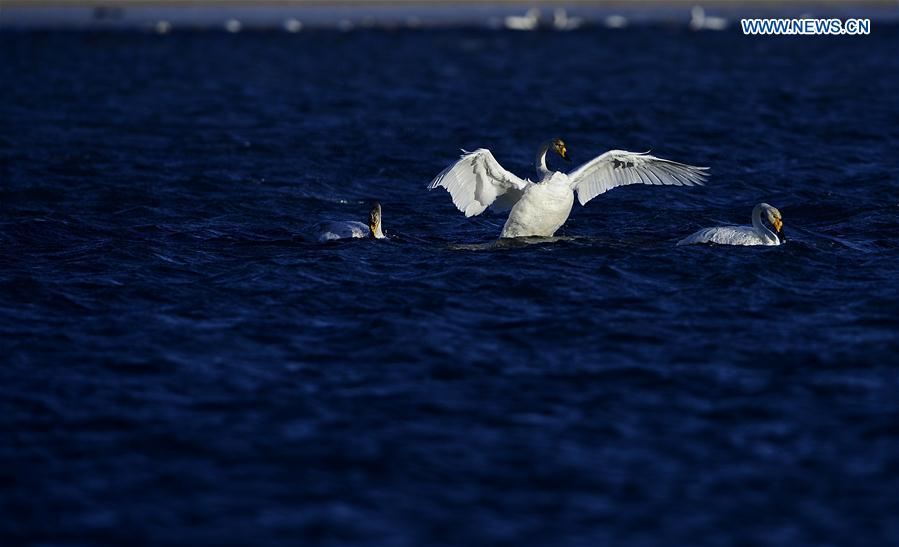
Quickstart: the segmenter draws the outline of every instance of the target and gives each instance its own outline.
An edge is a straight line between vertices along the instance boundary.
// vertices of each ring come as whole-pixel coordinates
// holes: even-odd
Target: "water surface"
[[[886,545],[899,543],[899,407],[896,353],[899,349],[899,231],[896,152],[899,147],[899,27],[881,24],[866,38],[748,38],[735,32],[693,33],[666,27],[521,34],[473,30],[279,34],[6,32],[0,35],[0,338],[0,478],[4,544],[109,544],[634,545]],[[494,245],[505,218],[489,214],[466,220],[443,191],[425,191],[429,181],[465,148],[489,147],[506,168],[530,176],[535,147],[553,135],[564,138],[576,163],[615,147],[712,167],[712,180],[703,188],[626,187],[576,208],[556,240]],[[702,226],[749,222],[750,209],[763,200],[782,210],[789,244],[768,248],[676,247],[674,242]],[[389,240],[310,244],[308,227],[325,220],[364,220],[372,199],[381,201]]]

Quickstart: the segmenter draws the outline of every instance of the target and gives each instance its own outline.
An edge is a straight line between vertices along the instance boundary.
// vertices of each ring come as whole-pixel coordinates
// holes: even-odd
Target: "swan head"
[[[552,149],[561,157],[566,161],[570,162],[571,160],[567,153],[567,149],[565,144],[563,140],[559,138],[554,138],[552,141]]]
[[[761,204],[767,216],[768,220],[774,228],[777,236],[781,243],[786,241],[786,239],[783,230],[783,226],[782,215],[778,209],[768,204]]]
[[[383,234],[381,226],[381,203],[375,202],[369,214],[369,226],[372,238],[383,239],[387,236]]]

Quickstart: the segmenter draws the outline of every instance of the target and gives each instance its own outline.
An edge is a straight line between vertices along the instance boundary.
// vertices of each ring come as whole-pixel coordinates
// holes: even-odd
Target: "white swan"
[[[536,30],[540,22],[541,14],[539,8],[532,8],[528,10],[524,16],[512,15],[506,16],[504,22],[506,28],[512,30],[529,31]]]
[[[446,168],[429,184],[428,189],[443,187],[449,192],[456,207],[468,217],[480,214],[492,205],[495,211],[511,210],[500,237],[552,236],[566,221],[573,205],[575,191],[581,206],[597,196],[615,187],[632,184],[675,185],[702,185],[707,176],[706,167],[695,167],[655,157],[647,154],[615,150],[604,153],[567,174],[549,170],[546,165],[546,153],[551,149],[564,159],[570,161],[565,143],[557,138],[543,144],[537,152],[536,167],[539,177],[538,182],[520,178],[501,167],[488,149],[479,149],[470,153],[465,151],[460,160]]]
[[[624,28],[628,25],[628,20],[624,16],[618,15],[608,15],[604,20],[604,23],[607,28],[615,29],[619,29]]]
[[[343,239],[360,238],[371,237],[377,239],[386,239],[381,227],[381,204],[375,203],[369,214],[369,224],[356,221],[327,222],[318,225],[316,239],[320,242],[325,242]]]
[[[677,245],[712,243],[731,245],[779,245],[786,241],[783,231],[782,217],[780,211],[767,203],[760,203],[754,207],[752,214],[752,227],[746,226],[728,226],[708,228],[703,229],[680,241]],[[761,215],[765,211],[767,220],[773,225],[774,232],[763,224]]]
[[[583,18],[579,17],[572,17],[568,16],[566,9],[561,7],[555,9],[553,13],[553,27],[555,30],[566,31],[574,30],[580,28],[583,24]]]
[[[691,13],[690,29],[694,31],[707,30],[714,30],[718,31],[726,29],[729,23],[726,18],[715,16],[707,16],[702,6],[697,5],[692,8]]]

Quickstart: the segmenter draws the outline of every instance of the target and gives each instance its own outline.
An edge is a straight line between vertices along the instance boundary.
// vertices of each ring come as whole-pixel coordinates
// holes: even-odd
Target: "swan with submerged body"
[[[608,151],[568,173],[550,170],[546,163],[547,152],[551,150],[570,163],[566,145],[561,139],[556,138],[542,144],[537,153],[535,165],[538,175],[537,182],[520,178],[502,167],[489,150],[483,148],[470,152],[463,151],[461,159],[448,167],[434,178],[427,188],[443,187],[449,192],[456,207],[468,217],[479,215],[491,206],[497,212],[511,210],[501,233],[502,238],[535,236],[550,237],[565,223],[572,209],[575,192],[581,205],[612,188],[633,184],[690,186],[703,184],[707,177],[707,168],[688,165],[652,156],[647,153],[637,153],[620,150]]]
[[[326,222],[318,225],[316,232],[316,239],[320,242],[325,242],[344,239],[363,238],[386,239],[381,226],[382,211],[380,203],[375,203],[370,211],[368,224],[357,221],[346,221]]]
[[[725,245],[779,245],[787,241],[783,232],[782,215],[778,209],[766,203],[760,203],[754,207],[752,214],[752,226],[727,226],[707,228],[700,230],[678,242],[678,245],[713,243]],[[762,213],[773,227],[773,231],[762,222]]]

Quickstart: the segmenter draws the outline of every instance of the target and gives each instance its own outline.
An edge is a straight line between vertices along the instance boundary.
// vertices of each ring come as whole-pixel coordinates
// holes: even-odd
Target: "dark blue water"
[[[558,34],[467,31],[274,34],[0,33],[0,503],[2,544],[569,545],[892,545],[899,543],[899,186],[899,26],[875,25],[868,38],[764,38],[652,28]],[[713,167],[706,188],[625,187],[575,209],[558,241],[492,246],[504,217],[463,218],[444,191],[427,192],[424,186],[464,148],[489,147],[507,169],[530,176],[535,146],[552,135],[564,138],[576,163],[617,147]],[[781,209],[789,242],[772,248],[675,247],[675,241],[703,226],[749,222],[750,209],[763,200]],[[364,220],[372,199],[382,202],[388,241],[306,242],[311,224],[332,219]]]

